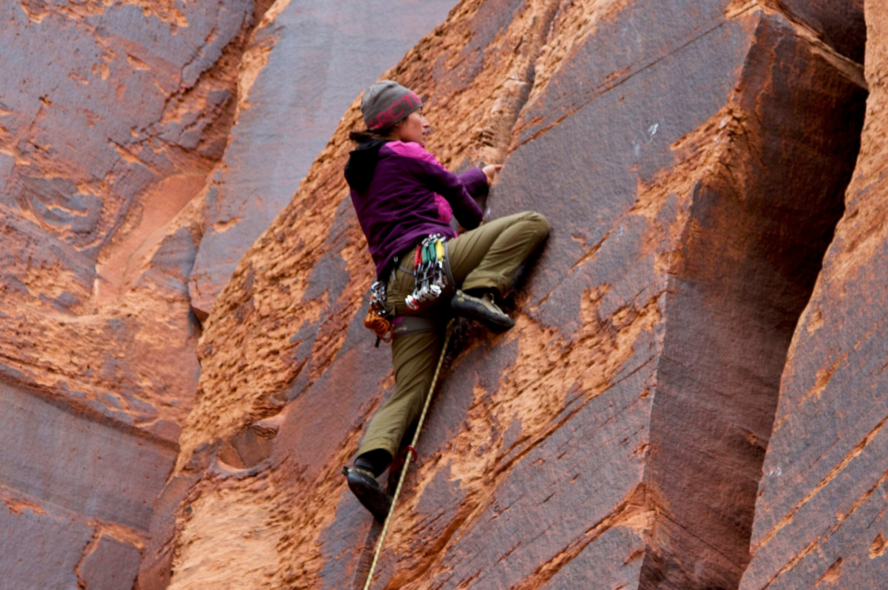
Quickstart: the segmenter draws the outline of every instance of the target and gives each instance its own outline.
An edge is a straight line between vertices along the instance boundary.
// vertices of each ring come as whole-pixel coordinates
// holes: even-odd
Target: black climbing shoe
[[[451,306],[457,315],[479,321],[494,331],[504,331],[514,327],[514,321],[495,304],[492,299],[474,297],[465,293],[461,290],[457,290],[451,301]]]
[[[343,473],[347,479],[349,488],[365,508],[367,508],[378,522],[383,523],[388,515],[392,502],[392,496],[388,494],[376,480],[371,473],[362,469],[343,467]]]

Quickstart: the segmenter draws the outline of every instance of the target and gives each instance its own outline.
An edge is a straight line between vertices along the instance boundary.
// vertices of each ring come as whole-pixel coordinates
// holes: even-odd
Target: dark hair
[[[349,139],[358,143],[365,143],[370,141],[379,140],[390,139],[390,135],[392,131],[393,127],[389,127],[378,131],[365,130],[351,131],[349,134]]]

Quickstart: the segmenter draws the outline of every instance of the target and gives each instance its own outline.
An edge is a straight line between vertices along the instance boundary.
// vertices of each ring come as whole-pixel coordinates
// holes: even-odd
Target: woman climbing
[[[392,81],[381,81],[364,92],[361,107],[367,130],[350,134],[358,144],[344,169],[355,209],[376,267],[377,281],[374,285],[374,307],[383,326],[392,325],[392,357],[397,391],[371,419],[352,468],[345,471],[350,489],[379,522],[384,521],[392,500],[376,479],[387,469],[398,450],[405,431],[417,420],[430,386],[443,342],[446,323],[453,314],[477,320],[496,331],[508,330],[515,324],[494,302],[509,288],[519,267],[547,236],[549,228],[544,216],[526,211],[482,224],[482,212],[473,197],[485,196],[499,165],[470,170],[458,176],[448,172],[424,147],[430,127],[422,112],[422,101],[414,92]],[[468,231],[458,236],[450,222],[453,217]]]

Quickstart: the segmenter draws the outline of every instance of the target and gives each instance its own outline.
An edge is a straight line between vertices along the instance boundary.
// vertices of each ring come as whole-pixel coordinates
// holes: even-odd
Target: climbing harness
[[[371,301],[368,313],[364,320],[364,326],[371,330],[377,335],[376,346],[378,347],[380,340],[387,343],[391,342],[393,329],[392,320],[385,308],[387,289],[386,282],[377,280],[371,286]]]
[[[411,462],[411,457],[416,461],[416,447],[430,404],[451,336],[451,328],[454,320],[451,319],[447,325],[445,338],[434,375],[411,443],[407,448],[409,452],[404,459],[404,463],[392,501],[390,510],[387,516],[380,536],[363,590],[369,590],[387,533],[394,514],[396,505]]]
[[[393,321],[392,335],[397,336],[420,332],[438,332],[442,326],[442,320],[436,317],[434,318],[419,316],[398,316]]]
[[[418,311],[423,304],[430,303],[444,295],[452,294],[454,283],[448,259],[449,254],[446,240],[439,234],[433,234],[424,239],[413,251],[413,269],[398,265],[399,257],[394,257],[395,267],[392,272],[398,269],[414,275],[414,291],[404,299],[406,304],[411,311]],[[376,334],[377,338],[375,346],[379,346],[380,341],[389,343],[394,334],[407,333],[415,331],[428,331],[436,328],[425,326],[426,321],[417,316],[406,316],[395,318],[386,310],[387,280],[377,280],[370,287],[371,300],[368,312],[364,319],[364,326]]]
[[[447,251],[445,239],[439,234],[433,234],[424,239],[420,246],[415,251],[413,272],[415,283],[413,292],[405,298],[406,306],[413,311],[417,311],[421,304],[435,300],[445,292],[452,281],[448,282],[448,273],[446,267]]]

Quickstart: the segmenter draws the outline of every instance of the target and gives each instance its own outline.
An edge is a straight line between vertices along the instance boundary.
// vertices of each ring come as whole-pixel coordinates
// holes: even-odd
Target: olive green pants
[[[404,300],[414,289],[413,274],[397,269],[388,283],[387,308],[397,316],[418,315],[437,320],[438,329],[434,330],[395,335],[392,344],[392,357],[397,391],[374,416],[369,425],[357,455],[377,450],[386,450],[392,457],[397,453],[404,433],[418,418],[428,393],[444,340],[444,330],[450,315],[449,299],[416,314],[408,309]],[[539,246],[548,234],[549,225],[543,216],[533,212],[523,212],[492,221],[449,241],[448,248],[451,269],[456,285],[465,290],[484,288],[495,290],[501,295],[509,288],[519,267]]]

